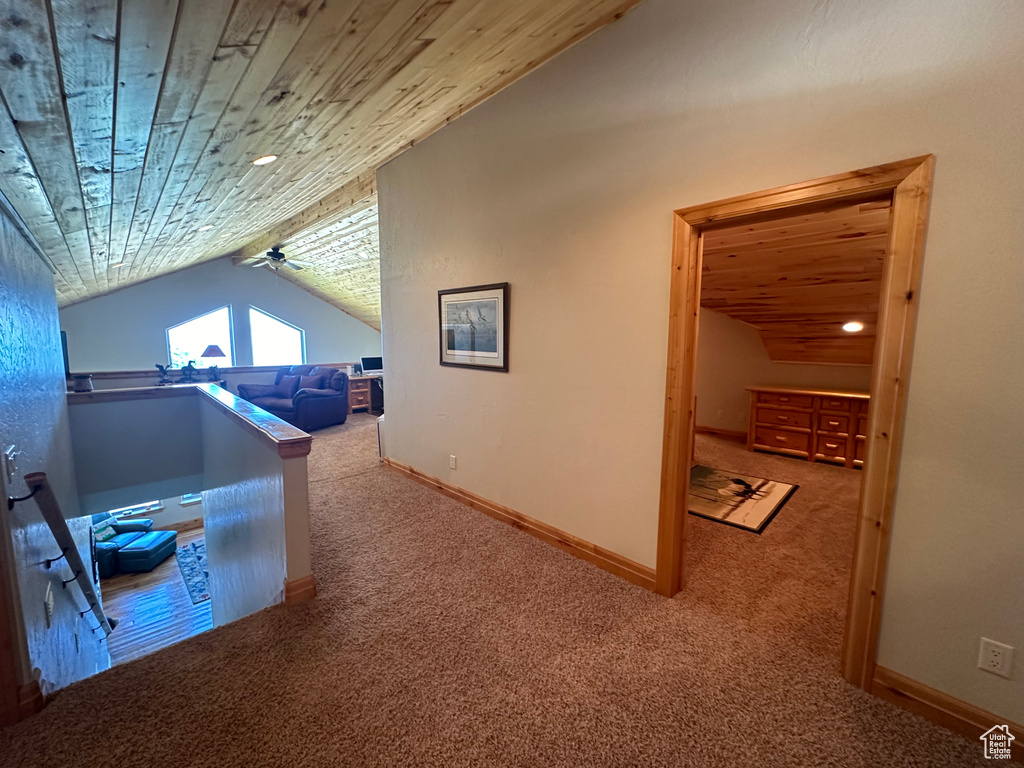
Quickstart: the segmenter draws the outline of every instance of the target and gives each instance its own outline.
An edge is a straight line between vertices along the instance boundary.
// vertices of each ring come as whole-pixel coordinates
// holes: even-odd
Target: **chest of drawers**
[[[850,467],[862,466],[864,462],[869,401],[869,393],[851,391],[756,386],[747,388],[752,398],[747,440],[748,449],[779,453],[815,461],[826,461]]]

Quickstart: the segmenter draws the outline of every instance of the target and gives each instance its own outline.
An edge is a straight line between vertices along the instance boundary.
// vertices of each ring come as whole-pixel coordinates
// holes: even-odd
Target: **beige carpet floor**
[[[38,715],[0,734],[0,762],[5,766],[212,766],[850,766],[983,766],[980,742],[972,743],[865,694],[841,681],[838,664],[859,473],[745,452],[741,446],[699,437],[699,462],[802,485],[761,536],[692,516],[693,582],[686,593],[670,601],[660,598],[377,466],[373,419],[357,415],[345,425],[317,433],[310,464],[317,600],[296,608],[275,607],[66,688]]]

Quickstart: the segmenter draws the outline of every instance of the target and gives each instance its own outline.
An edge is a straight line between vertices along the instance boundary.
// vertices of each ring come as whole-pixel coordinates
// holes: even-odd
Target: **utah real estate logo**
[[[984,756],[988,759],[1011,759],[1011,743],[1015,738],[1010,732],[1007,725],[998,725],[993,727],[983,734],[980,738],[984,743]]]

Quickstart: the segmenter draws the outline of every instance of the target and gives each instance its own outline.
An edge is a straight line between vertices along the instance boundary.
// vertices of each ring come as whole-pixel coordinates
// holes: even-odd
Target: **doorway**
[[[873,679],[892,509],[899,456],[934,158],[930,155],[828,177],[675,211],[674,223],[666,399],[656,577],[656,590],[669,597],[686,587],[689,479],[693,458],[696,417],[695,382],[704,238],[719,229],[891,198],[892,203],[887,252],[883,273],[871,386],[872,397],[865,438],[865,462],[862,479],[842,657],[843,676],[853,684],[869,690]]]

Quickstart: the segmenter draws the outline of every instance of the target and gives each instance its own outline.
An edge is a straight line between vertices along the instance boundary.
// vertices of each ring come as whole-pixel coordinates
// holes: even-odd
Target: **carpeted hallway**
[[[844,766],[986,766],[979,746],[851,688],[839,678],[838,663],[859,473],[745,452],[742,446],[698,437],[699,462],[801,484],[801,489],[760,536],[691,516],[693,574],[689,591],[670,602],[642,590],[378,466],[373,419],[356,414],[347,424],[317,433],[309,463],[318,600],[297,608],[276,607],[99,675],[62,691],[42,713],[0,734],[0,760],[4,766],[216,766]]]

